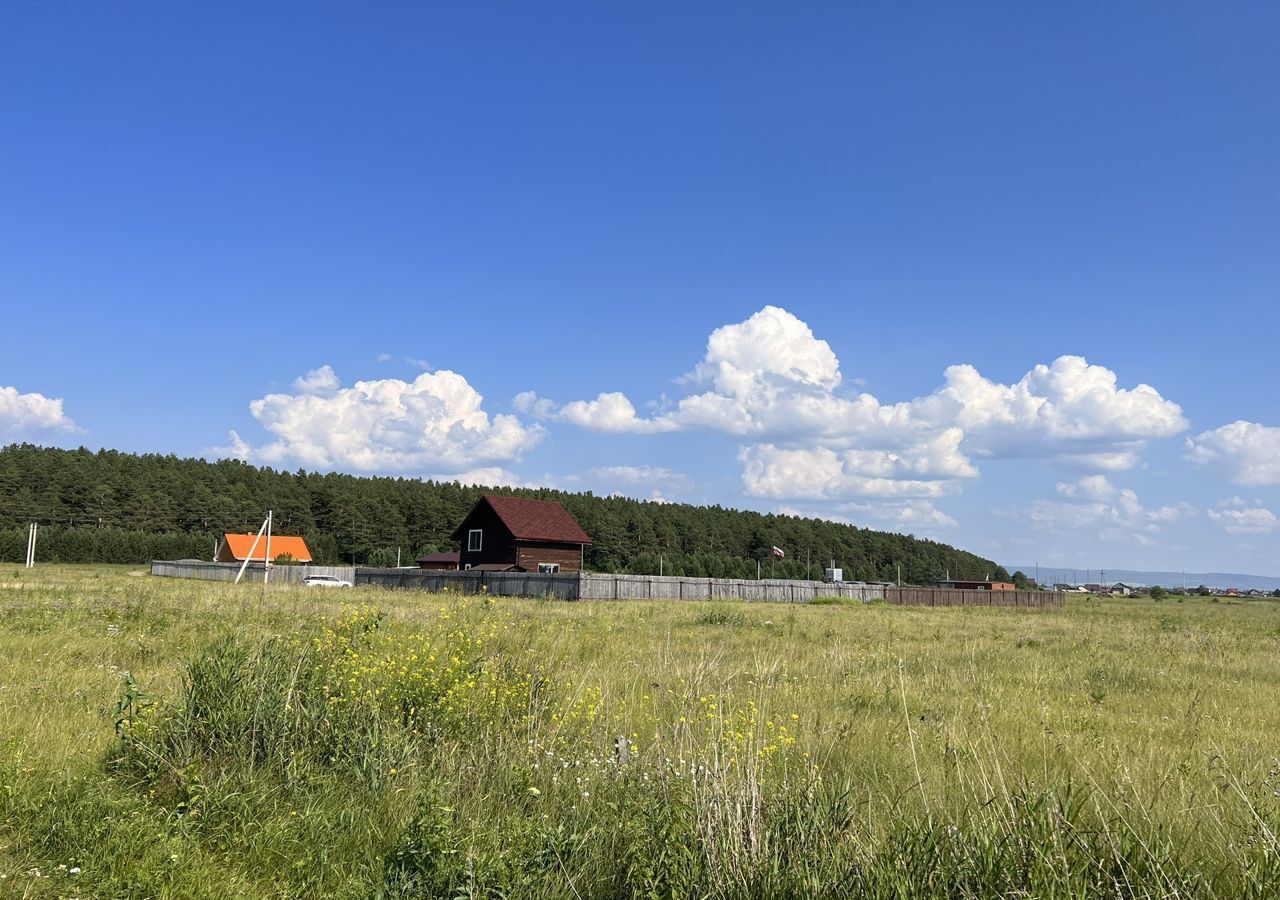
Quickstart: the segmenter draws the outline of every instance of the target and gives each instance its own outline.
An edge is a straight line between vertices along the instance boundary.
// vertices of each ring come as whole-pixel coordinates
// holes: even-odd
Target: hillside
[[[844,569],[846,579],[883,580],[895,578],[900,563],[904,581],[922,583],[950,575],[963,578],[1007,577],[1007,572],[994,562],[941,543],[833,522],[728,509],[557,491],[476,487],[414,479],[279,471],[230,460],[212,462],[161,455],[49,448],[23,444],[0,448],[0,560],[18,561],[24,558],[27,522],[42,523],[39,558],[53,561],[142,562],[152,558],[210,557],[216,537],[224,531],[255,531],[270,507],[280,533],[304,535],[319,562],[394,565],[397,547],[406,563],[424,551],[456,549],[448,534],[484,492],[557,500],[569,509],[595,541],[586,554],[586,567],[599,571],[678,574],[717,577],[755,577],[757,559],[773,577],[806,577],[806,551],[816,575],[829,559]],[[771,564],[770,547],[784,547],[789,557]]]
[[[1274,590],[1280,587],[1280,576],[1273,576],[1238,573],[1144,570],[1134,570],[1118,568],[1098,569],[1051,567],[1040,565],[1039,570],[1041,579],[1047,584],[1058,582],[1071,583],[1076,579],[1083,581],[1089,576],[1096,581],[1101,577],[1100,571],[1105,573],[1107,583],[1124,582],[1128,584],[1159,585],[1170,588],[1186,586],[1191,589],[1203,584],[1212,588],[1236,588],[1242,590]],[[1036,572],[1035,564],[1028,566],[1010,566],[1009,571],[1020,570],[1029,575]]]

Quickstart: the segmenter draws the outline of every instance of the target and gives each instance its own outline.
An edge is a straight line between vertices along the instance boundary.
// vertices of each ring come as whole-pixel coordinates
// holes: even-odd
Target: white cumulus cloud
[[[743,448],[739,453],[744,487],[749,495],[779,499],[831,500],[853,497],[938,497],[947,491],[947,481],[942,478],[912,477],[912,463],[890,453],[874,451],[840,451],[829,448],[785,448],[770,444],[756,444]]]
[[[273,393],[249,403],[252,415],[276,440],[255,448],[233,431],[231,446],[216,452],[271,465],[297,464],[318,469],[342,467],[365,471],[401,471],[426,468],[465,470],[517,459],[542,438],[541,425],[527,426],[511,415],[489,416],[482,407],[483,398],[461,375],[450,371],[425,372],[410,382],[397,379],[361,381],[344,388],[330,366],[323,366],[294,381],[294,393]]]
[[[834,507],[838,512],[834,515],[828,512],[793,506],[782,506],[777,509],[778,514],[830,521],[911,533],[929,534],[957,527],[956,520],[935,506],[932,500],[919,498],[902,500],[871,500],[838,504]]]
[[[457,482],[463,485],[489,487],[536,487],[549,486],[543,483],[528,482],[519,475],[500,466],[488,466],[475,468],[452,474],[438,474],[427,476],[430,480],[441,482]]]
[[[766,306],[745,320],[715,329],[708,338],[706,353],[683,380],[691,393],[649,415],[640,415],[631,399],[619,391],[558,405],[529,391],[516,398],[517,409],[539,418],[554,419],[601,432],[637,433],[703,429],[740,437],[744,484],[751,495],[793,499],[862,496],[938,496],[949,482],[978,475],[972,458],[1044,458],[1095,471],[1122,471],[1135,467],[1146,440],[1173,436],[1188,427],[1179,406],[1148,385],[1121,387],[1115,372],[1077,356],[1063,356],[1048,364],[1038,365],[1012,385],[989,380],[970,364],[947,367],[941,388],[927,396],[885,404],[868,392],[845,391],[839,360],[830,345],[801,320],[780,306]]]
[[[1150,547],[1153,543],[1151,536],[1164,526],[1195,515],[1195,508],[1186,503],[1152,508],[1145,507],[1133,489],[1117,487],[1104,475],[1083,476],[1074,482],[1057,484],[1057,492],[1066,500],[1039,500],[1032,503],[1027,514],[1031,526],[1038,531],[1058,533],[1076,530],[1094,531],[1102,539],[1120,541],[1131,540]]]
[[[1280,428],[1239,420],[1187,439],[1188,458],[1197,463],[1219,465],[1232,483],[1247,486],[1280,485]]]
[[[1222,501],[1217,510],[1210,510],[1206,513],[1211,521],[1228,533],[1237,534],[1259,534],[1270,533],[1276,529],[1280,522],[1272,511],[1262,506],[1260,502],[1255,500],[1246,500],[1237,496]]]
[[[635,496],[643,495],[648,499],[666,502],[685,493],[690,485],[689,478],[682,473],[665,467],[644,465],[616,465],[595,467],[589,470],[587,474],[611,494]]]
[[[932,409],[942,408],[947,420],[965,429],[971,451],[987,456],[1072,456],[1079,462],[1107,469],[1129,468],[1138,460],[1131,447],[1148,439],[1170,437],[1186,429],[1187,423],[1178,405],[1162,397],[1155,389],[1142,383],[1131,389],[1118,387],[1116,373],[1102,366],[1089,364],[1082,356],[1061,356],[1049,365],[1039,364],[1013,385],[998,384],[984,377],[971,365],[954,365],[944,371],[945,385],[931,398],[954,402],[954,412],[932,403]]]
[[[589,401],[574,401],[566,404],[553,414],[555,419],[596,431],[644,433],[675,430],[678,426],[666,418],[648,419],[639,417],[631,401],[622,392],[600,393],[596,399]],[[532,409],[537,410],[540,405],[535,398],[532,402]]]
[[[77,430],[74,421],[63,412],[63,398],[51,398],[37,392],[21,393],[13,386],[0,386],[0,434],[8,434],[15,437],[48,432],[72,432]]]

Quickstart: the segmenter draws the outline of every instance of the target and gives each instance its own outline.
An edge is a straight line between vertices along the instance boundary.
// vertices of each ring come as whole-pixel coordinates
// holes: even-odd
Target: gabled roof
[[[454,539],[461,540],[463,536],[463,527],[480,506],[487,504],[517,540],[591,544],[592,540],[564,507],[553,501],[485,495],[468,514],[465,520],[452,535]]]
[[[270,553],[273,560],[284,554],[290,554],[295,561],[303,563],[311,562],[313,558],[302,537],[290,536],[272,535],[270,541]],[[237,561],[244,560],[252,550],[256,534],[228,534],[224,534],[224,541]],[[265,534],[259,542],[251,561],[263,561],[267,550],[267,541]]]

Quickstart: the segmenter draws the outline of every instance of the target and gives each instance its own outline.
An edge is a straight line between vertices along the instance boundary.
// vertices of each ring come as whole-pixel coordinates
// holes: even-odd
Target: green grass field
[[[1280,896],[1280,606],[1269,602],[1069,600],[1065,610],[913,608],[852,604],[571,603],[165,580],[108,567],[0,568],[0,897],[144,898],[397,897],[1163,897],[1266,898]]]

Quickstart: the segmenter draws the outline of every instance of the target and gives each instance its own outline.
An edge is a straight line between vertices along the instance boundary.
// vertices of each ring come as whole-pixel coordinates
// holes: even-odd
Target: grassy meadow
[[[1267,898],[1280,895],[1280,603],[1070,599],[1064,609],[904,608],[878,604],[574,603],[157,579],[119,567],[0,567],[0,898],[810,897]]]

